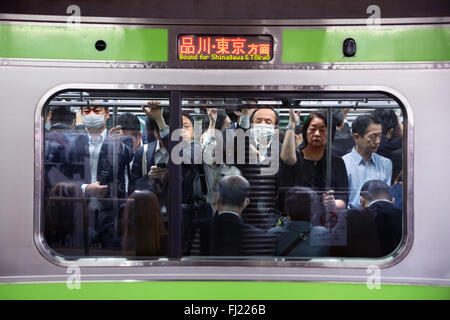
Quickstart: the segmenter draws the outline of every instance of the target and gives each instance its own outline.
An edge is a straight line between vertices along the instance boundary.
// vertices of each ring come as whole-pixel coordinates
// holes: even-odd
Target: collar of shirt
[[[99,134],[92,134],[88,133],[89,139],[89,144],[93,144],[96,145],[103,142],[105,140],[107,132],[106,128]]]
[[[235,215],[239,217],[240,218],[242,217],[237,213],[232,211],[226,210],[224,211],[222,211],[217,214],[220,215],[224,213],[230,213]]]
[[[378,200],[374,200],[374,201],[370,203],[369,207],[376,203],[381,202],[386,202],[392,204],[392,202],[388,200],[384,199],[380,199]]]
[[[362,164],[367,164],[369,163],[374,164],[373,155],[373,153],[372,153],[367,161],[365,161],[361,155],[357,152],[355,147],[354,146],[351,152],[351,157],[353,158],[357,165]]]

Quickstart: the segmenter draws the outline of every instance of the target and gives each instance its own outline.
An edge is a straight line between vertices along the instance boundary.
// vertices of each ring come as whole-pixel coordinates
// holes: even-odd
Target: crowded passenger
[[[148,190],[153,192],[157,195],[164,212],[167,204],[167,193],[168,173],[167,166],[169,159],[169,153],[167,149],[169,138],[169,128],[167,124],[169,117],[168,112],[159,106],[157,102],[150,102],[143,109],[147,116],[146,125],[147,137],[153,136],[156,140],[147,139],[149,142],[136,149],[131,170],[131,175],[129,191],[131,193],[137,190]]]
[[[69,162],[69,154],[70,142],[73,137],[72,130],[75,120],[75,115],[70,108],[64,107],[54,107],[48,113],[46,126],[49,128],[45,131],[44,151],[45,167],[46,171],[45,173],[46,189],[45,193],[48,194],[51,188],[57,184],[69,180],[71,177],[72,166]]]
[[[289,110],[289,124],[280,143],[278,110],[266,105],[257,109],[244,108],[230,117],[224,110],[205,108],[206,117],[196,109],[180,111],[182,127],[169,137],[169,108],[162,108],[156,100],[141,108],[146,116],[146,140],[142,134],[139,118],[131,113],[123,113],[112,122],[118,125],[108,131],[106,123],[110,116],[109,109],[91,100],[86,107],[81,108],[81,123],[73,130],[75,115],[67,108],[54,108],[48,115],[48,128],[45,132],[45,193],[54,197],[61,183],[74,182],[80,192],[72,195],[84,200],[88,217],[78,220],[72,215],[54,214],[61,211],[59,204],[49,202],[45,233],[52,246],[66,246],[71,243],[75,223],[89,222],[89,247],[121,249],[125,255],[166,256],[168,239],[169,184],[178,183],[169,179],[169,167],[181,165],[181,202],[182,254],[232,256],[273,254],[291,257],[310,257],[327,256],[330,252],[335,256],[362,257],[378,257],[389,254],[398,246],[402,233],[402,212],[395,209],[390,186],[392,171],[391,161],[380,155],[385,151],[394,158],[401,128],[397,117],[397,127],[393,126],[392,113],[373,112],[373,116],[363,115],[352,122],[353,142],[349,143],[348,126],[343,111],[335,112],[331,130],[324,112],[312,111],[303,123],[299,122],[300,111]],[[337,247],[336,235],[325,214],[332,213],[347,224],[346,234],[347,246]],[[329,182],[327,172],[327,146],[330,142],[332,150]],[[66,140],[56,139],[50,134],[64,132]],[[84,244],[77,230],[76,243],[79,248]],[[346,152],[353,143],[354,148],[342,158],[337,155]],[[233,138],[232,148],[225,141]],[[234,152],[234,157],[227,157],[229,151]],[[204,116],[203,125],[197,120]]]
[[[113,217],[118,210],[119,203],[107,199],[118,199],[126,197],[125,172],[127,166],[133,158],[133,152],[127,145],[122,142],[122,132],[120,126],[115,127],[107,131],[106,126],[106,121],[109,117],[109,107],[96,106],[94,102],[82,108],[82,121],[87,130],[82,132],[76,133],[71,143],[69,159],[73,167],[72,177],[81,187],[84,194],[89,200],[89,220],[91,225],[97,233],[97,238],[91,239],[97,247],[111,246],[118,241],[114,232]]]
[[[402,235],[402,211],[394,206],[395,201],[392,196],[391,189],[385,182],[378,180],[370,180],[363,185],[360,196],[361,207],[371,213],[374,217],[380,244],[381,254],[383,256],[387,255],[392,252],[400,243]]]
[[[268,230],[268,232],[276,235],[276,255],[283,256],[307,257],[322,256],[328,256],[329,246],[329,235],[326,228],[319,226],[312,226],[311,222],[317,216],[321,214],[324,209],[317,193],[310,188],[302,187],[293,187],[287,193],[285,197],[285,209],[288,219],[283,226],[277,226]]]
[[[362,115],[355,119],[352,124],[353,137],[355,141],[355,146],[350,153],[346,154],[343,158],[347,170],[349,189],[349,207],[360,207],[359,193],[364,183],[370,180],[380,180],[385,182],[386,184],[391,185],[392,167],[392,162],[388,159],[376,153],[379,146],[382,134],[382,127],[380,121],[369,115]]]
[[[54,185],[49,193],[46,209],[46,213],[44,221],[44,233],[46,241],[51,247],[56,248],[72,247],[75,248],[84,248],[84,254],[88,254],[88,228],[87,205],[82,191],[78,184],[70,182],[62,182]]]
[[[351,130],[348,123],[346,119],[349,109],[345,109],[343,110],[339,110],[333,113],[333,121],[336,126],[336,130],[335,135],[333,141],[333,146],[332,150],[335,155],[341,157],[346,154],[350,152],[355,145]]]
[[[161,210],[157,196],[149,190],[141,190],[131,194],[125,206],[123,224],[122,248],[124,255],[149,256],[163,256],[167,255],[168,249],[168,233],[162,217]]]
[[[380,122],[382,127],[382,134],[380,143],[376,153],[392,161],[392,181],[394,181],[399,175],[402,169],[402,148],[403,126],[399,118],[393,109],[377,109],[373,112],[372,116]]]
[[[357,209],[350,209],[346,216],[347,223],[346,246],[333,247],[331,251],[333,256],[352,257],[381,257],[392,253],[399,244],[402,236],[402,212],[393,206],[393,199],[390,191],[390,187],[384,182],[379,180],[370,180],[363,185],[360,192],[360,198],[361,208]]]
[[[273,238],[264,231],[250,224],[243,223],[242,214],[243,210],[247,207],[250,202],[249,196],[250,192],[250,184],[246,179],[240,176],[227,176],[218,181],[215,197],[216,201],[217,213],[212,225],[212,249],[211,254],[215,256],[235,256],[257,254],[262,252],[273,253]]]
[[[349,201],[347,195],[348,187],[347,172],[343,160],[339,157],[332,155],[331,180],[327,185],[326,176],[326,145],[328,140],[327,117],[322,112],[313,112],[308,116],[303,125],[303,142],[300,148],[296,148],[294,127],[295,129],[295,123],[294,110],[290,109],[290,114],[289,123],[280,156],[284,163],[280,168],[280,178],[282,185],[286,187],[297,186],[303,186],[312,188],[317,191],[321,191],[325,192],[322,199],[323,203],[337,209],[344,209]]]

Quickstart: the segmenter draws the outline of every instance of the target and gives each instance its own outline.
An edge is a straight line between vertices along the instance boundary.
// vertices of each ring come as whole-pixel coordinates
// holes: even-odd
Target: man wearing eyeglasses
[[[349,207],[360,208],[360,200],[359,193],[364,183],[370,180],[380,180],[391,186],[392,164],[391,160],[381,156],[376,153],[380,144],[382,132],[382,127],[380,121],[369,115],[361,115],[352,124],[352,131],[355,142],[355,146],[351,152],[342,157],[346,166],[348,176],[349,192]]]

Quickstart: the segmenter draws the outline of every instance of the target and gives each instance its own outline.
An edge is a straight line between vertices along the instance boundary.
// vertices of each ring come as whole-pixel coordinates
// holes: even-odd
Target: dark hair
[[[392,195],[390,187],[384,182],[380,180],[368,180],[362,187],[359,195],[369,201],[373,201],[379,199],[383,199],[391,201],[392,197]]]
[[[320,197],[310,188],[304,187],[293,187],[288,190],[285,197],[285,207],[286,213],[291,219],[295,221],[299,220],[304,221],[311,221],[314,216],[320,211],[321,207]]]
[[[297,135],[303,132],[303,126],[305,125],[301,124],[300,125],[296,125],[295,130],[295,134]]]
[[[352,124],[352,132],[353,134],[357,133],[358,135],[362,137],[366,134],[367,130],[367,127],[372,124],[376,124],[380,125],[382,123],[370,115],[361,115],[354,120]]]
[[[341,111],[343,110],[338,110],[333,113],[333,121],[336,127],[337,126],[341,126],[344,121],[345,117],[343,112]]]
[[[158,199],[153,192],[146,190],[139,190],[130,195],[124,210],[124,231],[122,245],[124,250],[133,245],[133,240],[135,240],[136,256],[156,256],[165,254],[163,248],[161,241],[162,236],[167,234],[164,224]]]
[[[255,114],[260,110],[265,109],[269,109],[273,111],[276,117],[275,121],[275,125],[278,125],[279,123],[279,117],[278,113],[274,108],[269,106],[265,106],[265,107],[258,108],[255,110],[253,112],[250,117],[250,124],[253,123],[253,119]]]
[[[76,117],[75,113],[72,112],[69,107],[56,106],[54,107],[53,107],[51,111],[52,113],[51,118],[50,120],[52,124],[60,123],[65,124],[69,126],[72,125]]]
[[[107,102],[106,100],[102,99],[93,99],[91,100],[87,100],[87,107],[97,107],[105,109],[105,113],[106,112],[109,110],[109,106],[105,105],[96,105],[97,102]]]
[[[222,178],[217,182],[216,189],[218,199],[222,205],[236,207],[242,207],[249,195],[250,191],[250,185],[248,181],[244,177],[235,175],[230,175]]]
[[[235,114],[235,111],[240,111],[241,113],[242,108],[235,108],[237,109],[231,108],[226,108],[226,112],[232,123],[233,122],[237,122],[239,117],[239,116]]]
[[[121,129],[124,130],[140,131],[140,122],[137,116],[131,113],[124,113],[120,115],[117,118],[116,124],[121,126]]]
[[[382,131],[383,135],[386,135],[389,131],[391,129],[396,130],[398,126],[398,119],[396,114],[394,110],[389,108],[390,109],[386,109],[384,108],[382,109],[377,109],[373,111],[372,116],[380,122],[382,126]]]
[[[182,111],[182,116],[183,116],[187,117],[190,121],[193,127],[194,127],[194,119],[190,113],[189,111],[185,110]]]
[[[318,111],[312,111],[308,116],[305,121],[303,125],[302,134],[305,148],[308,144],[307,137],[307,131],[309,126],[311,122],[314,118],[319,118],[323,120],[325,124],[325,125],[328,129],[327,117],[325,113]],[[332,141],[334,138],[336,130],[336,127],[333,123],[332,132]]]

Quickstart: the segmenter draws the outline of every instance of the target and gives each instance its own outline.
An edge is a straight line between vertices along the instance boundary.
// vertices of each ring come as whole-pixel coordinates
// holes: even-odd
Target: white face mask
[[[270,141],[274,133],[274,127],[273,125],[259,124],[254,124],[252,130],[252,132],[253,136],[258,143],[264,144],[268,144]]]
[[[91,114],[89,115],[83,115],[82,117],[82,121],[85,126],[89,129],[99,129],[104,126],[105,122],[105,116],[103,115]]]

